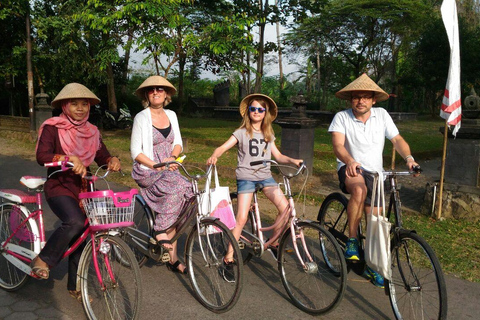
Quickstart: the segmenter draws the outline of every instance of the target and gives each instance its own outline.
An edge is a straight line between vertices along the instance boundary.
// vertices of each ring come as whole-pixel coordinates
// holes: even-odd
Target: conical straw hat
[[[157,75],[155,76],[151,76],[148,78],[137,88],[135,92],[138,97],[142,99],[144,99],[145,98],[144,93],[144,89],[148,87],[155,87],[159,86],[165,88],[165,89],[170,96],[173,96],[176,92],[176,88],[167,80],[163,77]]]
[[[61,100],[70,99],[81,98],[90,100],[90,104],[93,105],[97,104],[101,101],[95,94],[82,84],[76,83],[69,83],[60,91],[51,103],[52,107],[57,108],[61,108]]]
[[[379,102],[387,100],[390,96],[382,89],[365,73],[362,75],[335,94],[337,98],[345,100],[350,100],[353,91],[373,91],[375,94],[376,101]]]
[[[241,101],[239,111],[243,118],[247,108],[251,102],[257,98],[259,98],[266,101],[268,105],[268,111],[269,111],[272,118],[272,122],[277,116],[277,106],[275,102],[269,97],[265,95],[256,93],[257,94],[252,94],[248,95]]]

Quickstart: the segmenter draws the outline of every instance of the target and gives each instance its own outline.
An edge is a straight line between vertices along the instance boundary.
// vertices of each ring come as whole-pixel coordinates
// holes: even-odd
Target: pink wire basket
[[[128,227],[134,225],[133,218],[135,203],[135,195],[139,193],[135,188],[128,191],[114,193],[112,190],[106,190],[80,193],[79,198],[87,215],[91,229],[95,231],[108,229]]]

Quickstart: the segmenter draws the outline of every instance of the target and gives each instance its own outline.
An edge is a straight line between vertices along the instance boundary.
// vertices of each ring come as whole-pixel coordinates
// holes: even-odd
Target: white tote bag
[[[207,216],[212,216],[220,219],[229,229],[233,229],[235,227],[236,223],[231,200],[230,195],[229,187],[224,187],[220,186],[216,166],[214,168],[215,187],[211,186],[211,178],[212,173],[210,172],[205,185],[205,192],[200,196],[199,210],[202,215]]]
[[[371,214],[367,215],[367,227],[365,249],[365,258],[367,265],[389,280],[391,279],[391,263],[390,240],[390,236],[391,224],[385,216],[385,205],[384,184],[383,173],[379,172],[378,180],[376,186],[374,180],[374,190],[372,190],[372,207]],[[374,215],[375,204],[377,208],[377,215]],[[379,195],[377,201],[375,201],[376,193]]]

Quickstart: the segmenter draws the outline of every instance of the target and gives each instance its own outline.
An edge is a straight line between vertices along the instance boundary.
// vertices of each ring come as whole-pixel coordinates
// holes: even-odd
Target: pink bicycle
[[[119,229],[133,225],[133,213],[137,189],[115,193],[111,190],[95,191],[94,182],[99,179],[103,179],[108,175],[108,171],[102,176],[88,176],[90,192],[82,192],[79,196],[88,218],[85,223],[86,229],[76,241],[65,253],[63,257],[67,257],[85,241],[89,241],[83,250],[79,263],[77,279],[77,290],[81,291],[84,310],[89,319],[137,319],[141,308],[142,286],[139,267],[134,255],[129,247],[119,236]],[[41,195],[46,178],[29,176],[23,176],[20,181],[30,192],[13,189],[0,189],[0,287],[7,291],[18,290],[28,280],[28,276],[38,278],[32,271],[31,262],[40,252],[46,242],[43,218],[43,212]],[[58,166],[61,168],[51,174],[70,169],[74,164],[64,161],[45,164],[45,166]]]

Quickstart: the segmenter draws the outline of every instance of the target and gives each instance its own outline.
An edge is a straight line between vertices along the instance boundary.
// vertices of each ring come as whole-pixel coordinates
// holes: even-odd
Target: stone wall
[[[480,191],[478,188],[454,184],[444,183],[444,188],[442,198],[442,218],[452,218],[476,222],[480,220]],[[422,207],[422,213],[429,215],[432,213],[432,206],[434,191],[433,185],[431,185],[426,188],[424,204]],[[435,196],[434,216],[438,212],[439,198],[439,188],[437,185]]]
[[[27,117],[20,117],[0,115],[0,136],[9,138],[13,138],[17,140],[30,141],[34,139],[30,134],[30,119]]]

